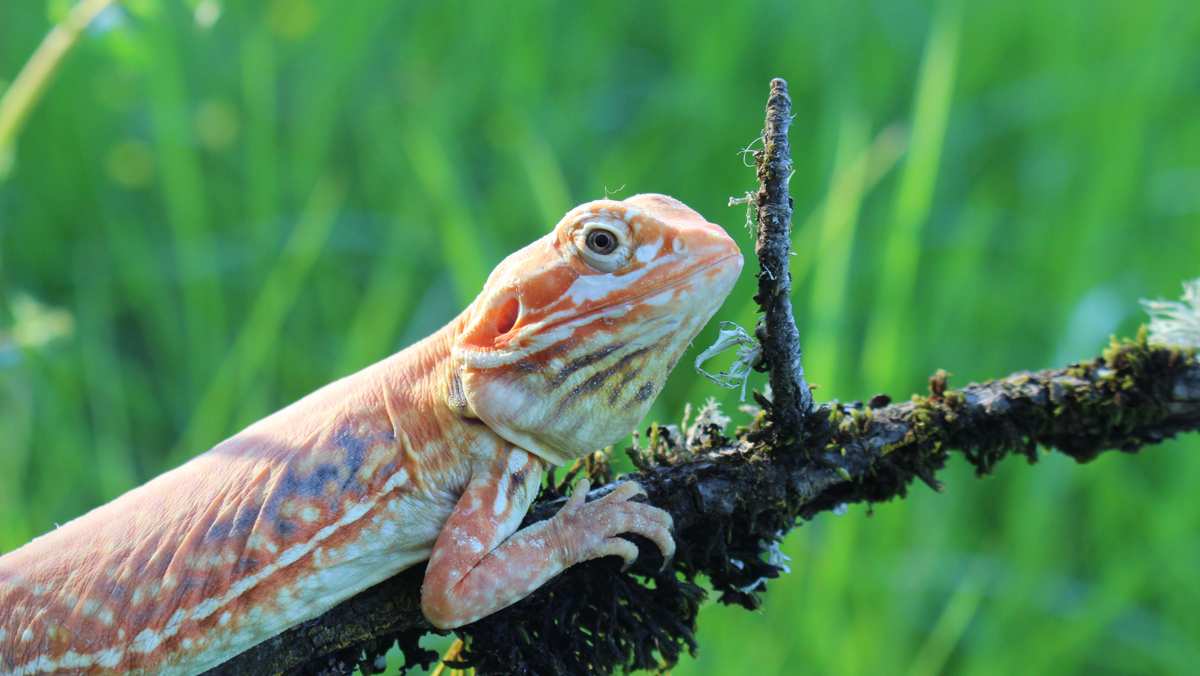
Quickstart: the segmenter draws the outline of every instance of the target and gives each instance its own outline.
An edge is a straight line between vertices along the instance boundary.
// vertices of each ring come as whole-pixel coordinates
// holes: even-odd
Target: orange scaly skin
[[[567,462],[617,440],[641,418],[683,350],[727,295],[742,265],[741,255],[725,232],[669,196],[639,195],[620,202],[601,200],[576,207],[548,234],[501,262],[473,304],[437,333],[254,424],[199,457],[0,558],[0,674],[79,673],[194,673],[208,669],[421,560],[430,559],[422,589],[423,611],[434,625],[447,628],[466,624],[515,602],[570,565],[599,556],[637,557],[636,546],[616,535],[635,532],[652,539],[668,558],[674,551],[669,514],[631,499],[642,491],[630,482],[587,504],[584,484],[556,517],[517,531],[547,466]]]

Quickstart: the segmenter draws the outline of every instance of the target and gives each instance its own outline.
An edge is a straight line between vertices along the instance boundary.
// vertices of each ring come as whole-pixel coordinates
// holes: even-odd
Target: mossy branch
[[[762,347],[762,366],[768,367],[775,406],[773,414],[782,427],[801,437],[806,419],[814,407],[813,396],[804,376],[798,332],[791,308],[791,277],[790,268],[792,204],[788,186],[793,170],[788,135],[792,114],[787,82],[776,77],[771,82],[762,137],[763,148],[755,153],[759,189],[754,195],[758,227],[755,250],[759,263],[757,302],[763,312],[755,333]]]
[[[1095,360],[1043,371],[1016,373],[1001,379],[952,390],[942,372],[931,378],[929,392],[902,403],[872,406],[831,403],[818,409],[803,448],[780,449],[768,441],[766,412],[728,438],[720,429],[718,415],[709,408],[688,430],[660,426],[651,434],[652,444],[634,452],[646,469],[631,477],[646,486],[650,500],[674,515],[679,550],[668,572],[657,573],[661,561],[648,545],[632,570],[622,573],[615,561],[601,560],[574,567],[519,604],[458,631],[468,645],[464,656],[483,673],[603,673],[620,668],[648,668],[671,663],[684,651],[693,649],[696,614],[704,594],[694,581],[699,573],[708,577],[721,602],[756,607],[765,581],[781,572],[768,556],[774,545],[796,524],[849,502],[881,502],[905,495],[914,478],[938,488],[937,475],[952,454],[959,454],[985,476],[1005,457],[1016,455],[1034,461],[1045,447],[1086,463],[1108,449],[1132,453],[1181,432],[1200,430],[1200,363],[1193,349],[1153,346],[1144,339],[1114,344]],[[411,569],[223,665],[221,673],[347,673],[361,661],[367,667],[398,638],[411,660],[430,659],[416,648],[417,638],[432,630],[420,614],[418,596],[423,568]],[[562,498],[549,488],[530,513],[530,521],[551,517]]]

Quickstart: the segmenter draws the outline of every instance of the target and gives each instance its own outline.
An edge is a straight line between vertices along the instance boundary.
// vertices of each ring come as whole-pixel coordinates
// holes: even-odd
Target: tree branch
[[[763,427],[755,423],[726,438],[711,408],[687,430],[657,427],[649,447],[635,451],[639,463],[654,462],[654,466],[631,477],[646,486],[651,502],[673,513],[679,549],[669,571],[660,575],[654,547],[646,546],[633,570],[622,574],[612,561],[602,560],[574,567],[521,603],[460,630],[470,648],[466,655],[485,673],[569,671],[598,674],[617,668],[654,667],[693,647],[694,622],[702,593],[692,581],[699,573],[707,576],[723,602],[755,607],[764,580],[781,572],[764,555],[800,519],[809,519],[849,502],[880,502],[904,495],[915,477],[934,487],[950,453],[958,453],[985,476],[1006,456],[1017,455],[1036,461],[1039,447],[1051,448],[1085,463],[1106,450],[1133,452],[1181,432],[1200,430],[1200,364],[1193,350],[1152,346],[1142,340],[1113,345],[1096,360],[1038,372],[1023,372],[958,390],[947,389],[943,372],[931,378],[930,393],[899,404],[877,407],[835,404],[822,407],[805,452],[783,451],[761,440]],[[423,568],[409,570],[352,598],[325,614],[256,647],[222,666],[221,673],[348,673],[365,649],[372,658],[399,639],[411,659],[420,659],[415,640],[431,629],[420,614],[418,596]],[[537,503],[527,521],[549,518],[563,499],[550,490]],[[612,486],[592,491],[597,497]]]
[[[763,364],[769,367],[776,420],[782,429],[800,431],[806,418],[814,407],[813,397],[804,377],[798,333],[791,307],[791,280],[789,264],[792,205],[788,185],[793,169],[788,138],[791,115],[791,104],[786,81],[777,77],[771,81],[765,125],[762,136],[763,148],[755,153],[759,189],[756,195],[758,233],[755,252],[760,264],[756,300],[763,313],[755,334],[763,348]]]
[[[640,472],[629,477],[645,485],[650,502],[670,511],[676,523],[677,555],[665,572],[655,547],[639,541],[640,557],[631,570],[621,571],[616,560],[602,559],[571,568],[521,602],[457,631],[467,642],[461,658],[483,673],[596,673],[671,665],[683,651],[694,650],[696,617],[705,592],[694,580],[706,575],[720,602],[756,607],[766,582],[782,572],[771,556],[781,538],[798,523],[850,502],[880,502],[905,495],[914,477],[938,490],[937,476],[951,453],[959,453],[983,476],[1010,454],[1036,461],[1040,447],[1056,450],[1084,463],[1107,450],[1135,451],[1181,432],[1200,430],[1200,363],[1193,348],[1150,345],[1145,338],[1112,345],[1095,360],[950,390],[941,370],[930,379],[929,393],[895,405],[878,396],[869,405],[830,403],[815,409],[800,366],[800,350],[790,305],[787,263],[791,209],[786,184],[790,169],[786,135],[790,114],[785,82],[774,79],[759,165],[759,297],[765,316],[758,331],[775,398],[747,425],[726,436],[727,419],[713,406],[706,406],[687,429],[652,425],[647,446],[628,451]],[[410,664],[426,663],[437,656],[418,647],[418,638],[432,630],[418,608],[423,565],[366,590],[320,616],[267,641],[213,670],[220,673],[348,673],[358,666],[367,674],[378,670],[377,658],[398,642]],[[561,507],[564,481],[543,491],[525,523],[549,518]],[[603,487],[592,492],[592,499],[612,489],[612,476],[602,459],[583,466]]]

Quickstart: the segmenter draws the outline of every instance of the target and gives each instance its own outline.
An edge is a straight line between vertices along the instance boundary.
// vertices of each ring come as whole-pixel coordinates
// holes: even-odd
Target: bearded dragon
[[[422,587],[422,611],[436,628],[456,628],[510,605],[575,563],[612,554],[632,563],[638,548],[618,534],[635,533],[650,539],[668,560],[675,548],[670,514],[633,498],[644,491],[630,481],[589,503],[585,480],[555,517],[518,530],[548,466],[565,464],[618,440],[641,419],[687,345],[721,304],[742,268],[742,256],[729,235],[674,198],[645,193],[622,201],[598,200],[574,208],[547,234],[500,262],[473,303],[437,333],[357,373],[333,382],[140,487],[0,557],[0,673],[22,675],[54,672],[195,674],[218,664],[414,564],[429,559]]]

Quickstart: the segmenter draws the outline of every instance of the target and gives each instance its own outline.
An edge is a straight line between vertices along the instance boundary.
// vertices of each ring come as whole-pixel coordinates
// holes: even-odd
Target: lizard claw
[[[663,574],[669,570],[673,561],[674,551],[671,556],[663,556],[663,562],[658,571],[659,574]]]

